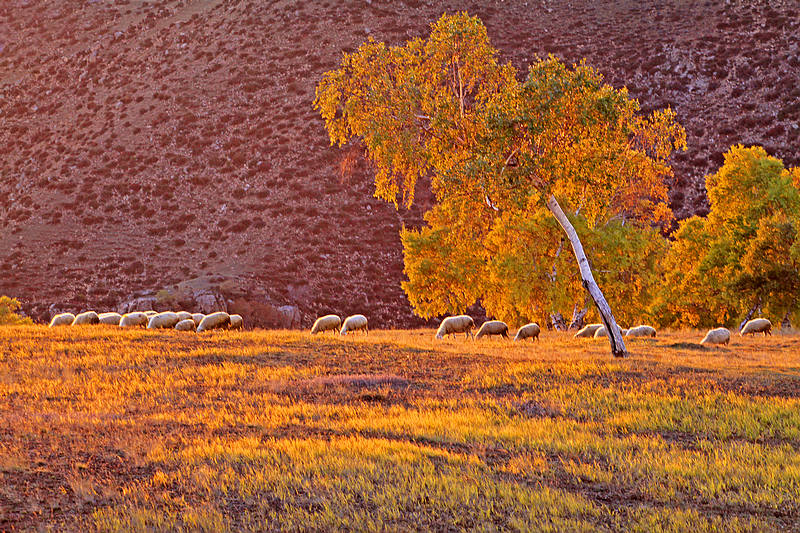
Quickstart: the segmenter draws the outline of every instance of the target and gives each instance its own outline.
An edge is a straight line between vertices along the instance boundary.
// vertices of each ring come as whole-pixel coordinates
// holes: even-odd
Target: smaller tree
[[[744,147],[737,144],[726,153],[724,165],[706,180],[710,207],[707,219],[694,217],[682,223],[666,260],[667,275],[658,309],[671,321],[678,324],[697,326],[722,323],[731,324],[738,319],[748,320],[760,308],[777,318],[800,308],[800,271],[798,263],[798,236],[800,232],[800,170],[786,169],[780,160],[770,156],[760,147]]]
[[[19,301],[13,298],[6,296],[0,296],[0,325],[17,325],[32,324],[32,320],[28,317],[21,316],[16,312],[20,309],[21,305]]]

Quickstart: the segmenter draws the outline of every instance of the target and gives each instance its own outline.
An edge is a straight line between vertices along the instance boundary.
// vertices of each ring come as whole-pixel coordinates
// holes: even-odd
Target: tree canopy
[[[542,279],[543,272],[552,271],[555,240],[540,241],[534,233],[525,235],[536,248],[518,247],[521,256],[495,255],[501,244],[514,238],[505,232],[550,231],[557,227],[544,216],[548,209],[570,239],[583,286],[589,291],[605,322],[616,323],[591,272],[573,221],[584,235],[612,223],[643,228],[671,220],[664,180],[672,172],[666,162],[673,149],[685,147],[685,133],[670,108],[642,116],[637,101],[629,97],[626,89],[616,89],[604,83],[601,75],[584,63],[569,67],[553,56],[532,63],[523,82],[513,66],[501,63],[481,21],[464,13],[442,16],[432,27],[430,37],[392,46],[370,39],[352,53],[344,54],[340,67],[326,73],[317,88],[315,105],[324,119],[332,144],[357,143],[376,169],[376,196],[396,204],[412,204],[419,179],[429,177],[437,205],[426,215],[427,228],[403,232],[408,282],[404,285],[417,312],[424,316],[461,310],[480,297],[489,302],[506,280],[500,273],[521,273],[513,282],[520,285]],[[497,297],[497,310],[514,307],[520,315],[529,313],[522,303],[525,291],[516,290],[513,305]],[[624,353],[623,341],[612,334],[612,351]],[[496,265],[494,276],[486,273],[486,264]],[[523,259],[531,260],[526,274]],[[439,291],[433,299],[430,290]]]
[[[667,272],[662,297],[657,307],[668,323],[692,326],[722,324],[734,324],[750,310],[763,309],[775,319],[800,309],[800,168],[786,169],[779,159],[769,156],[763,148],[736,145],[725,154],[723,166],[706,180],[710,209],[707,218],[693,217],[681,223],[665,264]]]

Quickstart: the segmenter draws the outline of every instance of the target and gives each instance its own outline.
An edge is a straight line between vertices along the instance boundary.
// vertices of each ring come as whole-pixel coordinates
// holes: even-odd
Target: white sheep
[[[595,333],[600,328],[604,325],[600,323],[593,324],[589,324],[577,332],[572,338],[590,338],[594,337]]]
[[[158,312],[154,310],[148,310],[143,312],[148,318],[148,319],[158,314]]]
[[[237,314],[233,314],[231,315],[230,316],[230,329],[243,329],[243,319],[241,315]]]
[[[102,324],[118,326],[121,320],[122,316],[121,314],[114,312],[106,312],[98,314],[99,322]]]
[[[753,319],[747,322],[744,326],[740,332],[740,336],[744,336],[746,334],[764,333],[764,337],[768,334],[771,335],[771,331],[772,325],[768,319],[764,318],[760,318],[756,319]]]
[[[513,340],[516,341],[521,341],[526,339],[531,338],[537,341],[539,340],[540,328],[538,324],[534,323],[530,323],[521,327],[517,332]]]
[[[119,326],[123,328],[132,327],[146,327],[149,319],[147,315],[143,312],[131,312],[123,315],[120,321]]]
[[[356,314],[357,315],[352,315],[346,318],[340,330],[340,335],[345,335],[349,332],[361,330],[364,331],[365,335],[368,334],[368,326],[367,319],[364,315]]]
[[[334,314],[330,314],[318,318],[312,327],[311,334],[321,333],[332,329],[334,333],[339,330],[342,323],[341,318]]]
[[[168,311],[166,312],[159,313],[150,317],[147,326],[148,329],[170,329],[175,327],[175,326],[180,320],[177,313]]]
[[[49,327],[53,327],[65,325],[71,325],[75,319],[75,315],[71,313],[61,313],[54,316],[50,322]]]
[[[640,325],[635,327],[628,330],[626,336],[633,337],[656,337],[656,331],[653,327],[646,325]]]
[[[441,323],[434,338],[441,339],[446,335],[454,335],[458,333],[465,333],[465,338],[470,337],[475,337],[471,330],[475,327],[474,320],[469,315],[459,315],[445,318]]]
[[[98,314],[94,311],[86,311],[75,316],[75,318],[72,323],[72,326],[82,325],[99,324],[99,318]]]
[[[192,313],[191,318],[194,322],[197,327],[206,315],[202,313]]]
[[[174,329],[180,331],[194,331],[196,328],[195,322],[191,319],[186,319],[182,320],[175,324]]]
[[[715,329],[709,330],[699,344],[729,344],[731,335],[730,331],[724,327],[720,327]]]
[[[602,326],[596,330],[594,334],[594,338],[598,338],[607,337],[607,331],[604,325],[600,325]],[[627,334],[628,330],[620,327],[621,326],[617,326],[619,331],[622,336],[624,336]]]
[[[505,338],[508,338],[508,326],[505,322],[497,320],[493,320],[491,321],[487,321],[482,324],[475,336],[476,339],[480,339],[484,336],[500,335]]]
[[[206,315],[197,327],[197,333],[210,330],[227,328],[230,324],[230,314],[220,311]]]
[[[184,311],[178,311],[176,313],[181,321],[186,320],[191,320],[193,315],[191,313]]]

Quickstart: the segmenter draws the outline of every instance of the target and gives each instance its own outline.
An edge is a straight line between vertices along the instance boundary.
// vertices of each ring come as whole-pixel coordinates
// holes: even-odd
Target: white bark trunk
[[[548,207],[565,232],[571,244],[578,263],[584,286],[591,296],[597,307],[607,331],[612,354],[616,357],[624,357],[627,353],[625,344],[610,307],[602,293],[594,278],[581,242],[575,229],[565,214],[554,196],[550,195],[546,202]]]

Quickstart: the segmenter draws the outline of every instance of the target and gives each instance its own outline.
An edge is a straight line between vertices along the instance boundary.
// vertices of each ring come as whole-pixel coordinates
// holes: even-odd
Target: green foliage
[[[21,316],[15,312],[20,309],[21,305],[18,300],[5,296],[0,296],[0,325],[15,325],[32,324],[32,320],[30,318]]]
[[[544,204],[552,196],[574,215],[582,236],[591,239],[595,265],[611,265],[602,279],[621,300],[633,297],[632,310],[649,290],[650,281],[642,279],[643,269],[655,263],[660,246],[649,226],[671,220],[664,178],[672,173],[666,162],[672,150],[685,147],[685,133],[670,109],[640,117],[638,101],[604,83],[601,75],[583,63],[569,67],[552,56],[531,65],[524,83],[510,64],[501,64],[481,21],[464,13],[441,16],[426,40],[415,39],[397,47],[369,40],[353,53],[345,54],[339,68],[326,73],[317,88],[315,106],[323,117],[332,144],[358,143],[376,168],[376,195],[396,204],[411,205],[419,177],[429,177],[438,204],[426,215],[427,228],[402,231],[408,281],[403,285],[416,312],[425,317],[461,311],[479,298],[496,316],[517,321],[583,302],[584,296],[575,270],[577,265]]]
[[[718,324],[734,324],[754,305],[761,304],[766,313],[776,320],[800,308],[800,198],[800,172],[796,169],[787,170],[781,161],[768,155],[762,147],[744,147],[739,145],[731,148],[725,155],[725,162],[718,172],[706,178],[710,209],[707,219],[695,217],[682,223],[666,260],[667,273],[663,292],[656,308],[663,313],[664,321],[680,325],[707,326]]]

